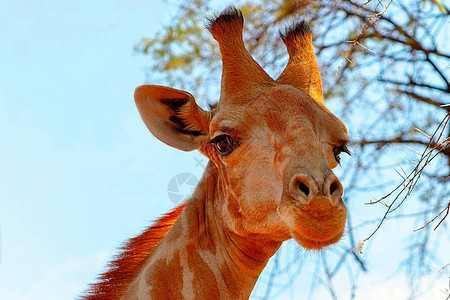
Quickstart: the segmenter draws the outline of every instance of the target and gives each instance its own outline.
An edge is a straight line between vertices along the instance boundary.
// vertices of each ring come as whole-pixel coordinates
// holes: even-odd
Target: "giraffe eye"
[[[219,153],[223,155],[227,155],[231,153],[234,149],[236,145],[235,141],[228,135],[224,134],[223,134],[216,137],[210,141],[210,143],[214,143],[216,148]]]
[[[335,158],[338,163],[339,165],[340,163],[340,154],[343,152],[348,153],[346,154],[351,155],[351,153],[345,145],[341,146],[335,147],[333,149],[333,153]]]

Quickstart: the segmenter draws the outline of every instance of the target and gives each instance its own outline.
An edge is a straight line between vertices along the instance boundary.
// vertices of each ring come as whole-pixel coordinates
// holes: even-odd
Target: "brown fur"
[[[219,299],[220,294],[218,290],[218,285],[215,279],[214,280],[214,275],[211,269],[211,266],[208,266],[205,262],[196,252],[194,245],[189,245],[187,248],[187,252],[192,254],[188,256],[188,264],[191,269],[195,268],[201,270],[194,275],[193,282],[194,286],[193,287],[196,299]]]
[[[169,262],[162,258],[157,261],[153,267],[153,269],[158,270],[164,270],[164,272],[152,273],[146,278],[147,284],[154,287],[152,291],[152,299],[182,299],[182,295],[181,292],[183,283],[182,272],[182,267],[180,261],[180,254],[178,250],[174,255],[173,259]],[[167,289],[166,286],[169,282],[173,289]]]
[[[280,35],[286,45],[287,50],[289,54],[289,60],[285,69],[276,81],[279,83],[291,85],[301,90],[313,98],[320,103],[323,103],[322,87],[319,69],[315,56],[312,43],[312,34],[310,29],[306,22],[302,21],[287,28],[285,32]]]
[[[221,93],[219,107],[223,105],[225,101],[229,103],[241,103],[249,100],[248,97],[252,94],[263,88],[274,84],[273,80],[252,57],[245,47],[242,37],[242,33],[244,20],[241,12],[233,7],[229,7],[214,19],[209,21],[207,27],[218,42],[222,56],[223,67]]]
[[[134,279],[139,273],[146,259],[158,245],[165,236],[183,210],[186,204],[184,203],[174,208],[173,210],[157,220],[153,225],[148,228],[140,235],[129,240],[121,249],[122,252],[116,256],[114,260],[108,264],[108,270],[99,276],[98,282],[92,285],[82,298],[86,300],[109,300],[120,299],[125,293],[127,289]]]

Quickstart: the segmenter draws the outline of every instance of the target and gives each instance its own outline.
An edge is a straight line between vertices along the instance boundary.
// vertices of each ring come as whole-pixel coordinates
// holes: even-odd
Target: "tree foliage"
[[[408,251],[398,265],[412,280],[450,262],[437,260],[434,254],[436,245],[449,238],[446,217],[449,211],[450,191],[450,104],[449,6],[438,0],[359,1],[267,0],[244,0],[234,4],[242,10],[246,20],[244,38],[248,49],[259,63],[275,78],[281,72],[287,61],[287,53],[278,33],[285,25],[300,19],[306,19],[313,29],[315,49],[321,72],[326,105],[347,124],[352,141],[353,151],[352,159],[346,161],[340,175],[345,187],[345,200],[349,209],[348,238],[337,251],[336,260],[321,256],[322,275],[316,282],[326,287],[332,296],[336,297],[332,285],[333,277],[344,265],[356,272],[367,270],[364,258],[351,250],[358,247],[358,239],[369,240],[385,221],[402,218],[411,220],[418,230],[409,237]],[[190,91],[211,105],[217,101],[219,93],[221,65],[218,47],[203,25],[206,17],[224,8],[208,0],[184,1],[170,24],[153,37],[142,39],[136,46],[136,51],[152,57],[146,80]],[[369,220],[352,215],[352,207],[358,206],[361,198],[375,207],[376,218]],[[265,297],[275,294],[274,282],[278,274],[289,271],[274,264],[267,283]],[[353,298],[358,285],[354,283],[348,291]],[[289,268],[299,267],[299,262],[285,265]],[[411,287],[411,297],[417,295],[416,290]],[[277,264],[280,259],[278,255],[274,260]],[[356,281],[356,276],[352,275],[352,282]]]

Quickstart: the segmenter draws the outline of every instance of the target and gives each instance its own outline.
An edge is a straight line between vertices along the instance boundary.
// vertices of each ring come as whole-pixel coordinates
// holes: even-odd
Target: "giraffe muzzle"
[[[293,238],[302,246],[307,249],[317,250],[335,243],[344,235],[347,214],[345,205],[342,200],[343,190],[341,183],[333,173],[330,171],[328,176],[321,180],[318,180],[310,174],[298,173],[291,177],[288,190],[280,204],[278,212],[281,217],[289,229]]]

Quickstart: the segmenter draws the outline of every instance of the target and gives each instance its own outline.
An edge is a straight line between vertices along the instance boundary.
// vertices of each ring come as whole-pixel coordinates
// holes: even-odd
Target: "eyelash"
[[[342,152],[346,153],[351,156],[351,153],[347,147],[348,146],[343,145],[342,146],[334,147],[333,150],[334,155],[335,159],[339,165],[340,163],[340,156],[339,156]]]

